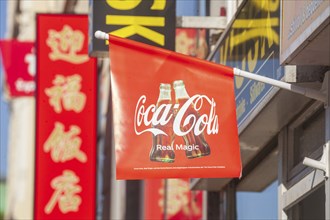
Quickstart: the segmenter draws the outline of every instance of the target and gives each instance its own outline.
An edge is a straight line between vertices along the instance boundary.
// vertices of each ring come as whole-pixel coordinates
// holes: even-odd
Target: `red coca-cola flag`
[[[110,36],[109,43],[111,66],[111,80],[113,111],[114,141],[116,149],[116,171],[117,179],[172,178],[220,178],[239,177],[241,173],[241,165],[237,127],[233,77],[233,68],[220,65],[126,39]]]
[[[35,91],[35,78],[34,80],[35,72],[35,61],[34,42],[22,42],[15,40],[0,40],[0,45],[2,60],[4,66],[6,83],[8,91],[8,96],[12,98],[16,97],[29,96],[33,96]]]

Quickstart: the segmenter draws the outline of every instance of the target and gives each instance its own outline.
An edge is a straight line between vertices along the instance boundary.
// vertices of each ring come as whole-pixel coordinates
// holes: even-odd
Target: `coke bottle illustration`
[[[197,148],[193,150],[186,150],[186,155],[188,159],[195,158],[210,155],[210,148],[208,144],[205,139],[203,132],[199,135],[195,135],[193,129],[187,134],[187,135],[183,136],[184,141],[187,146],[189,145],[193,145],[197,146]],[[190,97],[187,92],[183,81],[182,80],[178,80],[173,82],[173,86],[175,91],[176,104],[177,102],[181,107]],[[195,109],[195,107],[193,103],[187,110],[184,115],[183,122],[186,117],[190,115],[194,115],[196,117],[196,121],[200,116],[199,113]],[[187,126],[180,125],[182,131],[188,131],[192,124],[185,125]]]
[[[174,162],[175,158],[175,155],[173,147],[174,137],[173,127],[173,123],[174,117],[172,117],[170,121],[167,124],[163,125],[157,124],[159,125],[151,125],[155,128],[157,128],[163,131],[167,134],[167,136],[161,134],[157,135],[153,135],[152,144],[152,148],[149,156],[151,161],[164,162],[170,163]],[[165,104],[172,104],[171,91],[171,85],[169,84],[165,84],[161,83],[160,86],[160,91],[158,99],[156,106],[156,110],[160,105]],[[160,112],[161,116],[163,112]]]

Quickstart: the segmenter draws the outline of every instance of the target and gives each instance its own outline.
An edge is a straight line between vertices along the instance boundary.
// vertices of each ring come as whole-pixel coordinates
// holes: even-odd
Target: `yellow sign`
[[[90,13],[91,22],[90,29],[91,27],[90,33],[95,33],[95,31],[100,30],[104,31],[112,35],[133,40],[160,47],[172,50],[175,50],[175,33],[176,23],[175,0],[91,0],[92,7]],[[91,40],[89,49],[92,56],[107,56],[108,52],[108,41],[101,41],[96,39],[91,35]]]
[[[280,75],[274,73],[278,67],[277,62],[279,54],[279,46],[280,40],[279,31],[280,21],[279,16],[280,4],[280,0],[252,0],[250,1],[245,1],[241,11],[233,22],[230,28],[225,34],[219,48],[220,56],[219,60],[221,64],[238,68],[246,71],[255,73],[269,77],[274,78]],[[235,88],[237,108],[237,116],[239,124],[248,114],[260,101],[263,95],[267,94],[267,88],[265,84],[257,82],[252,82],[242,77],[235,77]]]

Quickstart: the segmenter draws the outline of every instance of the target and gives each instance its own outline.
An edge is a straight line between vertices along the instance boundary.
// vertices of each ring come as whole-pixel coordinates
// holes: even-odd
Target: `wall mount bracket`
[[[325,178],[329,178],[329,149],[330,141],[323,146],[323,154],[320,161],[316,160],[306,157],[304,158],[303,163],[305,165],[325,172],[324,173]]]

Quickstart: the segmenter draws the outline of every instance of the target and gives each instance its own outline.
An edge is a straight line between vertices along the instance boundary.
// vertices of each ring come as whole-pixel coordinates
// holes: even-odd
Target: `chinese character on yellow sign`
[[[64,130],[64,125],[59,122],[55,122],[55,127],[46,141],[43,146],[45,153],[51,152],[51,157],[54,162],[65,162],[69,160],[76,159],[81,162],[85,163],[87,161],[87,157],[85,153],[80,150],[81,145],[82,141],[78,135],[80,134],[81,130],[79,127],[74,125],[70,126],[70,130],[66,132]]]
[[[64,25],[63,29],[58,32],[54,30],[50,29],[48,32],[48,38],[46,42],[51,49],[49,56],[50,59],[54,61],[59,60],[63,60],[75,64],[80,64],[85,62],[89,60],[88,54],[76,54],[82,50],[84,43],[84,39],[85,37],[82,31],[76,30],[75,31],[68,25]]]
[[[49,96],[49,103],[54,109],[55,113],[62,113],[62,104],[64,109],[68,111],[72,110],[77,113],[80,113],[84,109],[86,102],[86,95],[80,91],[81,87],[81,75],[75,74],[70,76],[66,77],[62,75],[56,75],[54,80],[52,82],[54,86],[45,89],[45,93]]]
[[[46,214],[50,214],[53,210],[56,204],[58,203],[60,211],[65,214],[69,212],[77,212],[82,200],[80,196],[76,194],[82,191],[82,187],[76,184],[81,180],[74,172],[70,170],[64,170],[62,175],[54,178],[51,182],[51,186],[54,190],[53,194],[44,209]]]

